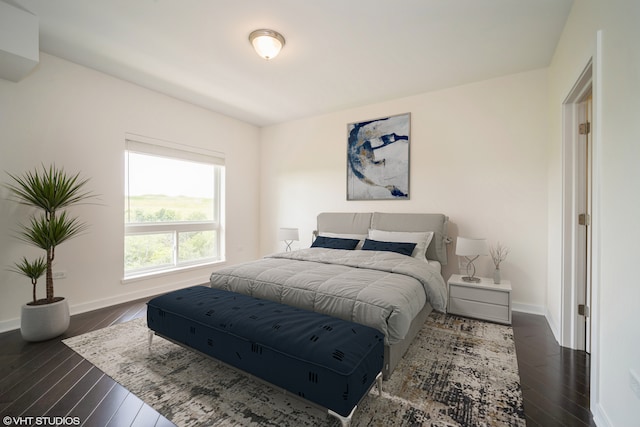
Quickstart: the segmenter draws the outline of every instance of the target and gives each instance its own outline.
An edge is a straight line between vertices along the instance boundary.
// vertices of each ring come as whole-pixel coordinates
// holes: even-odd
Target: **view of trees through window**
[[[219,259],[219,240],[218,207],[221,167],[216,165],[129,151],[127,155],[126,169],[125,244],[125,276],[152,271],[157,271],[206,261]]]
[[[135,234],[126,236],[125,269],[128,271],[153,267],[170,266],[181,263],[217,257],[215,241],[217,241],[214,229],[209,231],[183,232],[179,233],[177,260],[174,261],[174,248],[176,244],[176,232]],[[135,207],[130,217],[130,223],[143,223],[147,224],[181,222],[204,221],[210,220],[211,215],[208,213],[213,205],[213,199],[194,198],[186,197],[174,197],[158,195],[131,196],[130,205]]]

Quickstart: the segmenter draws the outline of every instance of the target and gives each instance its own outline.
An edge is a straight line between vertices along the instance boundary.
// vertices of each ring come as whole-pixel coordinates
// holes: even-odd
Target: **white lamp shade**
[[[285,43],[284,38],[282,35],[272,30],[263,29],[259,30],[255,30],[250,34],[249,39],[258,55],[267,60],[271,59],[277,56]]]
[[[489,249],[487,244],[486,239],[478,238],[473,238],[457,237],[456,246],[456,255],[461,256],[467,256],[467,257],[483,255],[489,255]]]
[[[298,241],[299,239],[299,233],[297,228],[280,228],[279,231],[278,235],[278,239],[282,241]]]

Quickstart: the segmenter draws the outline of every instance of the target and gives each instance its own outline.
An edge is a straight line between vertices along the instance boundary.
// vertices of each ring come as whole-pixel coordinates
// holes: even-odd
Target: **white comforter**
[[[427,301],[437,310],[444,311],[446,307],[446,285],[438,270],[424,262],[410,257],[390,252],[310,248],[291,252],[275,254],[260,260],[226,267],[213,273],[210,278],[211,286],[310,310],[374,327],[384,333],[386,344],[392,344],[403,339],[408,331],[411,321]]]

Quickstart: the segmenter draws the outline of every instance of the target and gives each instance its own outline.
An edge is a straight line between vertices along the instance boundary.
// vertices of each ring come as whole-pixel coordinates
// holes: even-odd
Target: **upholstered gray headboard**
[[[443,214],[399,213],[357,213],[335,212],[324,212],[317,215],[317,233],[325,232],[351,234],[367,234],[369,229],[375,229],[389,231],[406,231],[410,232],[433,231],[434,235],[426,254],[428,259],[437,260],[443,265],[447,265],[447,254],[446,245],[449,241],[447,230],[448,217]]]

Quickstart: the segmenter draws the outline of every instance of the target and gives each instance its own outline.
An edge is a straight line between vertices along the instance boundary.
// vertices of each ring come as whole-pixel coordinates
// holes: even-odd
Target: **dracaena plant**
[[[83,232],[86,228],[86,224],[75,217],[71,217],[64,209],[81,203],[95,196],[84,188],[89,179],[80,178],[80,174],[68,174],[62,169],[52,165],[47,168],[43,164],[42,168],[19,175],[8,174],[13,181],[6,185],[15,200],[20,203],[36,208],[38,212],[32,215],[27,223],[21,224],[18,238],[27,243],[42,249],[46,252],[44,257],[33,262],[23,258],[21,262],[17,262],[13,270],[30,278],[34,287],[34,303],[36,303],[35,292],[35,287],[37,280],[42,274],[43,264],[46,275],[46,299],[42,303],[52,303],[59,299],[54,297],[53,266],[57,246]]]
[[[15,267],[10,269],[12,271],[16,273],[21,274],[27,277],[31,280],[32,288],[32,304],[37,304],[36,289],[37,281],[46,271],[46,262],[44,257],[40,257],[34,261],[30,261],[25,257],[23,257],[22,261],[15,263]]]

